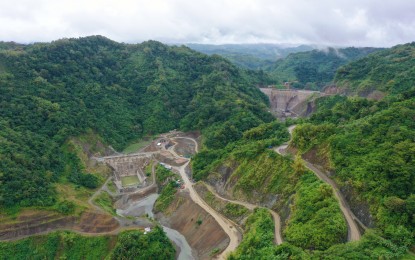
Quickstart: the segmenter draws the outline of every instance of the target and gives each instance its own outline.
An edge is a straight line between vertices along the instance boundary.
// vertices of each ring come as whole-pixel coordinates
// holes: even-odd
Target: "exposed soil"
[[[186,133],[185,137],[193,138],[197,143],[199,148],[200,147],[202,146],[202,137],[201,133],[197,131],[198,132],[192,132]],[[198,152],[197,150],[196,152]]]
[[[0,240],[4,240],[15,239],[42,233],[54,230],[61,230],[63,229],[74,230],[87,233],[107,233],[116,230],[119,226],[118,222],[111,216],[92,212],[86,212],[82,214],[80,218],[73,216],[64,216],[54,212],[42,211],[23,211],[13,223],[0,224]]]
[[[176,153],[181,156],[188,157],[195,154],[196,153],[195,149],[195,144],[192,140],[184,138],[178,138],[180,137],[176,138],[173,140],[177,143],[174,148]]]
[[[229,219],[238,224],[241,229],[245,222],[248,216],[252,211],[254,207],[251,207],[251,205],[249,205],[238,203],[231,202],[227,200],[221,198],[217,198],[217,194],[211,192],[209,190],[205,184],[201,182],[194,185],[194,187],[197,192],[201,197],[204,200],[215,210],[225,216]],[[241,205],[248,209],[247,213],[242,215],[236,216],[230,216],[226,214],[225,209],[226,205],[231,203]],[[214,195],[214,198],[209,198],[208,196],[209,192],[210,192],[210,194]]]
[[[178,158],[172,155],[170,152],[166,151],[161,151],[160,153],[156,154],[155,155],[156,160],[157,160],[166,164],[174,166],[179,166],[184,164],[187,160],[182,158]]]
[[[330,171],[329,159],[317,148],[312,148],[314,149],[311,149],[302,156],[304,159],[305,160],[311,163],[319,166],[323,168],[324,170],[329,171]],[[293,149],[295,148],[290,148]],[[294,154],[296,153],[291,153]]]
[[[153,193],[156,193],[157,191],[157,185],[150,185],[152,186],[148,188],[143,190],[143,189],[137,192],[123,195],[122,197],[115,202],[114,207],[117,208],[121,209],[125,208],[128,204],[132,202],[137,201]]]
[[[221,252],[229,243],[229,238],[211,215],[191,200],[189,195],[185,192],[179,192],[174,200],[166,211],[171,213],[168,217],[159,212],[156,216],[162,224],[178,231],[184,235],[189,244],[195,251],[199,259],[210,259],[210,253],[217,248],[219,248]]]
[[[181,133],[176,136],[181,137],[188,137],[193,139],[197,139],[201,137],[201,133],[198,131],[189,131],[191,132]]]
[[[152,143],[141,150],[141,152],[155,152],[160,150],[159,146],[158,148],[155,142],[152,142]]]
[[[5,240],[32,235],[44,232],[51,229],[62,228],[72,228],[76,221],[76,217],[71,217],[63,216],[53,212],[43,211],[34,211],[28,210],[21,213],[17,218],[17,219],[10,223],[4,223],[0,224],[0,240]]]
[[[112,231],[118,228],[119,224],[117,220],[116,220],[111,216],[103,214],[92,212],[85,212],[81,217],[78,224],[73,229],[88,233],[103,233]]]

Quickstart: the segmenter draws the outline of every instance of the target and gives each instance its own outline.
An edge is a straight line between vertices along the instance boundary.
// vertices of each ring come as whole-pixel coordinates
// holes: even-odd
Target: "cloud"
[[[305,43],[342,46],[389,46],[414,40],[415,30],[415,2],[411,0],[386,0],[381,2],[374,0],[317,0],[313,1],[305,0],[290,1],[282,0],[214,0],[208,1],[186,0],[69,0],[54,1],[50,0],[14,0],[16,1],[0,1],[0,40],[22,42],[49,41],[66,37],[76,37],[100,34],[115,40],[132,43],[152,39],[168,42],[229,43]]]

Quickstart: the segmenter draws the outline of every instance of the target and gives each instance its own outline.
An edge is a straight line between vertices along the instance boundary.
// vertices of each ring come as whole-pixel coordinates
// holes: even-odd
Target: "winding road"
[[[279,214],[272,210],[268,208],[266,208],[271,214],[274,220],[274,232],[275,236],[274,240],[275,244],[279,245],[282,244],[283,240],[281,234],[281,222]],[[246,202],[234,200],[230,200],[222,197],[214,191],[214,190],[211,186],[206,184],[206,186],[216,197],[225,201],[226,201],[244,206],[249,209],[252,210],[258,207],[257,205],[251,204]],[[187,137],[177,137],[172,139],[181,138],[193,141],[195,144],[195,150],[196,154],[199,150],[197,141],[195,139]],[[173,155],[178,156],[176,152],[175,154],[174,148],[174,144],[169,150]],[[184,174],[191,184],[192,184],[188,178],[188,177],[184,172]],[[196,191],[195,191],[192,186],[192,189],[197,195],[200,198]],[[209,207],[210,209],[216,213],[218,213],[216,211]],[[227,219],[219,214],[220,216],[228,221],[230,221]],[[207,205],[206,202],[205,202],[201,199],[202,202]],[[292,132],[293,128],[292,129],[288,131]],[[227,233],[229,232],[224,231]],[[240,233],[239,236],[241,236]],[[183,176],[182,177],[184,180]],[[234,231],[233,229],[232,232]]]
[[[197,204],[210,214],[217,222],[229,237],[230,241],[227,247],[218,257],[220,259],[225,259],[230,253],[236,249],[242,239],[242,235],[241,234],[233,223],[209,206],[198,194],[193,187],[193,184],[188,177],[184,169],[188,166],[190,160],[183,165],[179,167],[173,167],[178,170],[184,182],[186,188],[189,192],[191,199]]]
[[[281,234],[281,229],[280,218],[279,214],[272,210],[268,208],[264,207],[266,209],[270,212],[274,220],[274,236],[275,234],[274,242],[277,246],[278,245],[282,244],[283,240]],[[218,194],[216,192],[211,186],[205,183],[204,183],[208,190],[218,198],[224,201],[244,206],[250,210],[254,210],[256,208],[260,207],[260,206],[246,202],[235,200],[226,199]]]
[[[179,167],[172,167],[179,172],[182,179],[185,185],[185,190],[188,190],[192,200],[210,214],[216,221],[221,227],[224,231],[229,237],[230,241],[227,247],[217,257],[220,259],[225,259],[233,251],[237,248],[242,239],[242,234],[238,230],[235,224],[219,213],[209,206],[199,195],[194,188],[193,185],[185,171],[186,168],[191,161],[187,158],[187,162],[183,165]],[[178,155],[173,149],[176,144],[169,148],[169,150],[175,157],[184,158]],[[195,151],[198,152],[198,147],[197,143],[194,139],[185,137],[185,139],[193,140],[195,143]],[[182,136],[177,138],[183,138]]]
[[[225,251],[229,251],[230,252],[236,249],[240,241],[242,236],[239,232],[235,232],[236,227],[233,223],[232,226],[234,226],[230,230],[231,225],[223,226],[213,214],[216,214],[227,223],[231,223],[228,219],[223,216],[210,207],[204,200],[200,198],[199,194],[193,189],[193,183],[189,179],[184,169],[188,165],[189,161],[179,169],[181,175],[187,187],[191,186],[190,194],[194,193],[198,197],[196,200],[192,197],[193,201],[200,200],[202,204],[207,206],[207,209],[198,203],[199,205],[212,215],[228,235],[231,239],[229,246],[222,254],[226,256],[229,253]],[[274,230],[275,238],[274,240],[275,244],[279,245],[283,242],[281,234],[281,219],[279,215],[274,211],[270,209],[266,208],[271,214],[274,220]],[[212,187],[206,184],[206,187],[218,198],[222,200],[241,205],[251,210],[257,208],[258,206],[250,203],[236,200],[230,200],[222,197],[214,191]],[[199,150],[198,143],[193,138],[185,137],[176,137],[190,140],[195,143],[195,152],[197,153]],[[174,144],[169,150],[174,156],[178,156],[174,149]],[[231,235],[235,237],[232,240],[231,236]],[[233,243],[232,241],[237,241],[237,243]]]
[[[348,227],[348,241],[356,241],[360,240],[361,236],[360,231],[355,221],[360,222],[350,209],[343,195],[342,195],[334,181],[331,179],[323,172],[311,163],[304,160],[304,166],[314,173],[318,178],[332,187],[335,196],[339,203],[340,208],[346,220]],[[286,143],[273,149],[274,151],[281,155],[287,155],[286,148],[288,147],[288,143]],[[293,125],[288,128],[290,135],[290,140],[291,142],[293,132],[296,126],[297,125]]]

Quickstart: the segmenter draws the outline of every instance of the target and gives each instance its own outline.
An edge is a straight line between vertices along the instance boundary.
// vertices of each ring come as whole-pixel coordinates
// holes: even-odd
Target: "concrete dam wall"
[[[314,100],[319,97],[326,95],[326,94],[317,91],[299,90],[282,90],[271,88],[261,88],[260,90],[268,96],[270,101],[270,112],[275,116],[279,118],[284,118],[291,117],[291,118],[308,116],[313,112],[315,107]]]

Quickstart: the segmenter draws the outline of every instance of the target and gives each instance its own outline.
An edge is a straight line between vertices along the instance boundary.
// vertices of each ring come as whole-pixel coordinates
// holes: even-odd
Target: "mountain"
[[[397,94],[411,89],[415,84],[415,42],[400,45],[374,53],[363,58],[350,63],[340,68],[337,72],[335,78],[335,83],[338,88],[347,93],[351,93],[366,96],[375,91],[379,91],[383,93]]]
[[[273,64],[273,63],[279,59],[285,58],[288,54],[292,53],[312,50],[314,48],[308,45],[292,46],[286,46],[278,44],[226,44],[222,45],[202,44],[185,44],[190,48],[209,55],[216,54],[226,58],[236,65],[242,68],[253,69],[262,69]]]
[[[337,49],[335,48],[319,49],[303,52],[293,53],[287,56],[286,58],[276,61],[273,65],[265,70],[270,73],[272,79],[279,84],[283,84],[285,82],[290,82],[293,87],[298,88],[303,88],[317,90],[321,89],[332,81],[338,68],[343,65],[363,57],[371,53],[380,50],[376,48],[360,48],[348,47],[350,48]]]
[[[413,79],[413,43],[384,50],[347,48],[291,54],[285,59],[277,62],[275,79],[290,80],[298,87],[319,89],[332,79],[337,68],[335,87],[351,94],[379,91],[383,96],[378,99],[341,95],[325,95],[315,99],[315,113],[308,118],[291,119],[281,122],[272,118],[267,108],[268,100],[255,86],[269,83],[269,78],[263,72],[246,70],[217,55],[208,56],[185,47],[169,46],[153,41],[136,44],[121,44],[100,36],[64,40],[30,45],[0,42],[0,224],[3,230],[12,230],[19,237],[23,228],[68,222],[87,228],[90,232],[116,229],[112,216],[116,214],[110,194],[98,188],[104,182],[105,168],[94,168],[86,163],[89,157],[105,152],[109,144],[119,150],[139,139],[178,128],[185,131],[197,130],[202,132],[201,144],[186,145],[200,151],[191,158],[191,171],[179,171],[186,182],[184,186],[171,177],[177,174],[158,166],[155,179],[162,180],[160,200],[156,202],[156,208],[173,214],[192,199],[186,189],[199,194],[200,202],[212,206],[211,217],[217,208],[224,213],[223,218],[238,219],[243,236],[237,248],[229,255],[229,259],[263,258],[270,259],[410,259],[415,243],[415,91]],[[0,244],[0,257],[37,258],[75,257],[106,258],[155,257],[171,259],[176,251],[160,227],[155,227],[150,235],[140,231],[124,231],[115,236],[87,237],[64,231]],[[195,229],[198,244],[208,219],[195,217],[185,223]],[[199,183],[193,185],[184,177],[187,173]],[[156,165],[154,161],[146,165],[146,173]],[[216,248],[206,254],[217,255],[221,249]],[[26,225],[31,219],[33,226]]]
[[[217,192],[234,200],[246,201],[275,211],[280,215],[284,244],[277,246],[273,243],[272,216],[260,208],[248,218],[243,240],[230,259],[242,259],[246,256],[260,255],[268,259],[280,257],[287,259],[353,259],[400,258],[404,255],[412,259],[407,249],[414,251],[415,234],[415,88],[412,75],[414,58],[412,43],[379,51],[339,68],[337,72],[336,84],[342,84],[351,93],[358,84],[369,78],[376,82],[374,89],[384,91],[382,100],[354,96],[326,95],[315,100],[316,112],[309,118],[286,122],[286,126],[296,124],[286,151],[289,156],[281,156],[270,149],[287,141],[287,132],[281,123],[273,122],[259,125],[246,131],[241,138],[220,149],[208,148],[197,154],[193,161],[194,177],[210,184]],[[362,235],[358,241],[347,243],[347,225],[338,205],[350,209]],[[308,53],[292,54],[285,59],[290,60],[299,55],[298,65],[302,65],[305,57],[313,53],[317,57],[328,55],[313,51]],[[335,191],[343,197],[342,202],[333,198]],[[347,49],[353,53],[362,54],[362,50]],[[395,80],[389,87],[383,83]]]
[[[150,41],[139,44],[121,44],[100,36],[94,36],[76,39],[64,39],[52,42],[27,45],[19,45],[12,43],[2,43],[0,54],[0,179],[0,206],[5,207],[33,206],[37,205],[50,206],[56,204],[56,194],[53,183],[66,179],[86,187],[97,187],[98,181],[92,174],[84,174],[82,167],[67,167],[69,161],[76,165],[74,157],[66,157],[62,147],[69,137],[78,136],[89,131],[100,135],[104,143],[120,149],[138,138],[179,128],[185,130],[206,130],[205,144],[220,147],[242,135],[243,131],[263,122],[267,122],[272,119],[267,110],[267,98],[254,86],[262,81],[258,73],[240,70],[226,60],[218,56],[211,57],[194,51],[186,47],[169,47],[158,42]]]

